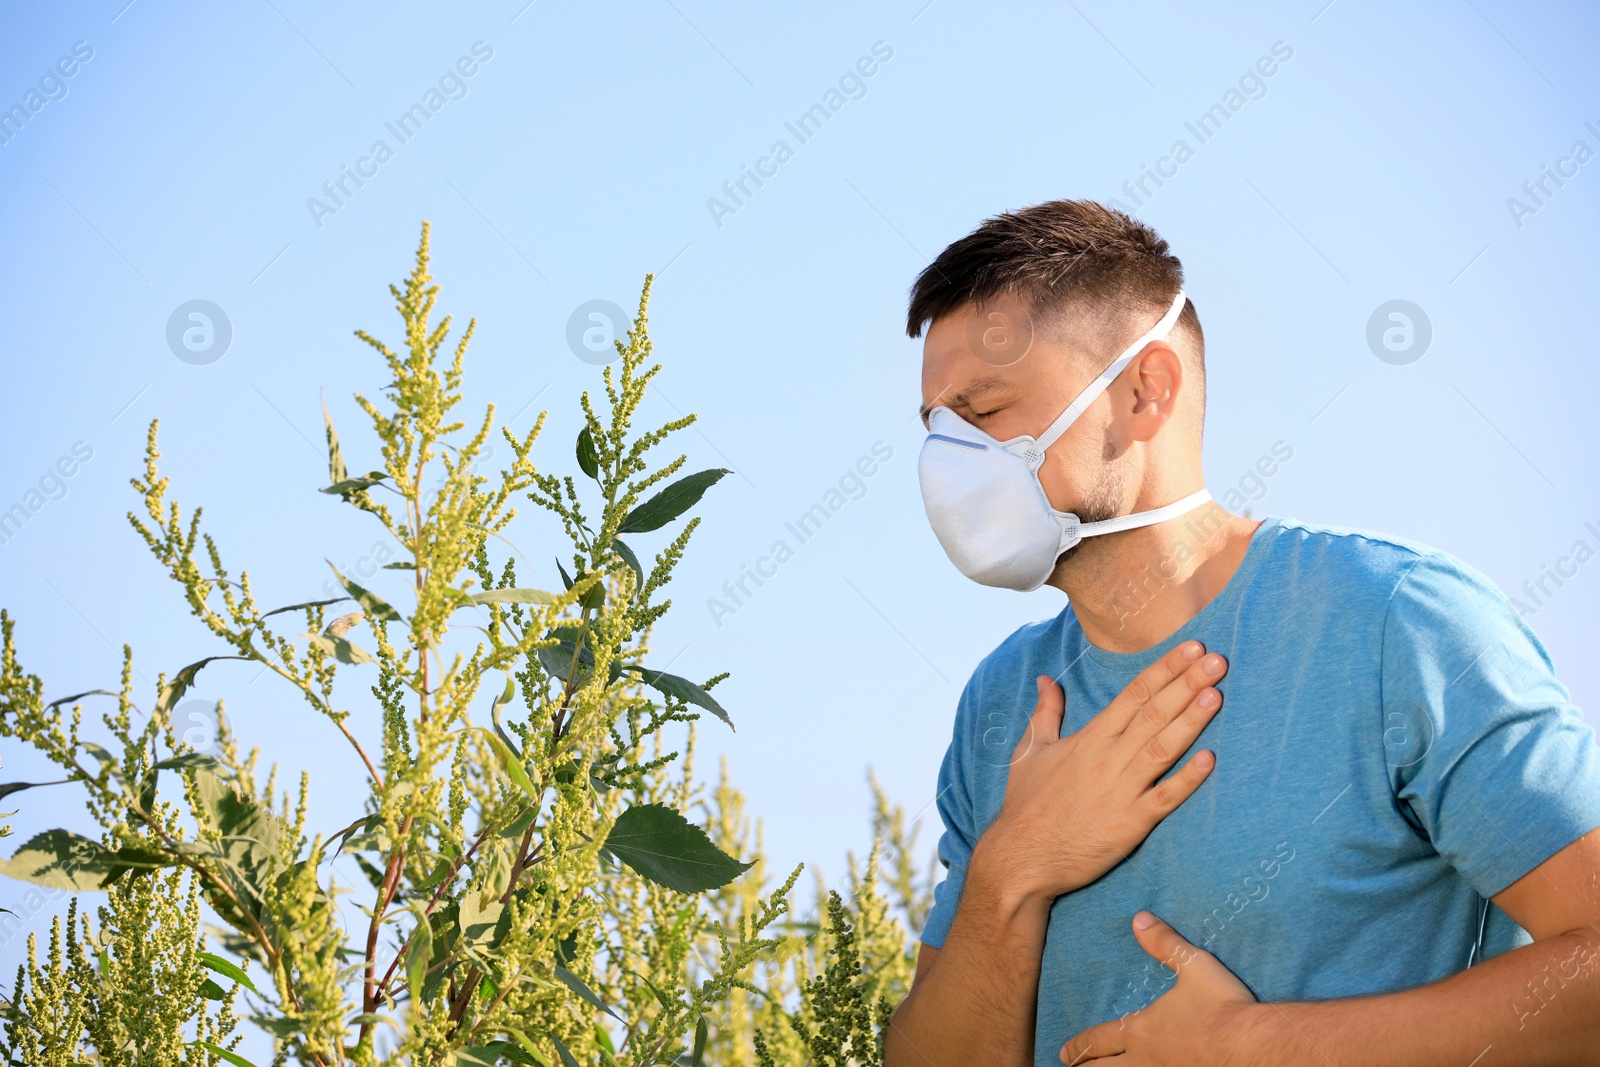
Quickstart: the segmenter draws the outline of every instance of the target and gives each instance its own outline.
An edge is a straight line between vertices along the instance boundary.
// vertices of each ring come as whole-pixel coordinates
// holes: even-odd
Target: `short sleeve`
[[[967,868],[977,837],[968,762],[972,755],[967,741],[974,681],[969,682],[958,703],[952,739],[941,764],[937,781],[936,805],[943,827],[937,846],[937,858],[947,873],[934,889],[934,902],[920,935],[920,941],[936,949],[942,947],[954,920]]]
[[[1547,650],[1501,592],[1483,574],[1443,553],[1421,557],[1402,578],[1389,603],[1382,640],[1382,697],[1386,738],[1416,731],[1413,742],[1390,751],[1390,783],[1414,827],[1485,898],[1494,896],[1577,838],[1600,825],[1600,753],[1593,731],[1556,677]]]

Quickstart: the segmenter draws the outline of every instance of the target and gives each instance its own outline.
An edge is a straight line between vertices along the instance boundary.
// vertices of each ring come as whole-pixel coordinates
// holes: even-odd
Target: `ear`
[[[1129,367],[1132,396],[1128,414],[1129,421],[1128,432],[1131,441],[1150,441],[1176,412],[1185,382],[1185,372],[1180,356],[1165,340],[1156,340],[1149,343]]]

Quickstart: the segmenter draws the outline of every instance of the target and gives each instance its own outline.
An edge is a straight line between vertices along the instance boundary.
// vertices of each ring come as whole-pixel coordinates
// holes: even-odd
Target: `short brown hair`
[[[1183,267],[1166,242],[1147,224],[1121,211],[1092,200],[1056,200],[991,217],[971,233],[950,245],[915,279],[907,313],[907,336],[919,338],[925,325],[970,304],[981,305],[997,295],[1008,294],[1025,298],[1037,320],[1056,323],[1073,316],[1089,324],[1105,323],[1114,329],[1131,316],[1165,313],[1183,281]],[[1188,300],[1178,320],[1178,331],[1186,330],[1203,365],[1203,336],[1193,302]],[[1097,338],[1107,331],[1089,326]]]

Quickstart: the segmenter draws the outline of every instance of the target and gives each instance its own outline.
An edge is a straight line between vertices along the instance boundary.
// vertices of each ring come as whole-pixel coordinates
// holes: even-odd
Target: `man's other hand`
[[[1117,1019],[1109,1020],[1078,1033],[1063,1046],[1059,1057],[1064,1064],[1075,1065],[1112,1056],[1132,1067],[1206,1067],[1213,1064],[1234,1067],[1240,1062],[1229,1048],[1247,1027],[1246,1017],[1258,1004],[1248,988],[1210,953],[1193,946],[1165,922],[1145,911],[1134,917],[1134,936],[1149,955],[1177,973],[1176,983],[1150,1006]],[[1150,924],[1142,929],[1138,925],[1142,918]]]

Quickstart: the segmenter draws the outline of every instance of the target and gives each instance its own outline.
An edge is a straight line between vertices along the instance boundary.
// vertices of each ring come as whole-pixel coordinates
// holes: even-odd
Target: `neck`
[[[1238,567],[1260,521],[1236,517],[1212,501],[1180,517],[1146,527],[1084,539],[1067,554],[1048,583],[1064,591],[1088,641],[1103,649],[1117,653],[1139,652],[1160,643],[1198,613],[1223,589]]]

